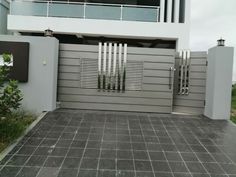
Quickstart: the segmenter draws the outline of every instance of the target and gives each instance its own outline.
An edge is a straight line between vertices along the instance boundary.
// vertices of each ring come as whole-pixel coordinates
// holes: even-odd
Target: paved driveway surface
[[[212,121],[206,118],[190,116],[150,114],[111,112],[81,111],[67,110],[59,110],[47,114],[34,129],[30,131],[26,136],[0,163],[0,177],[236,177],[236,126],[227,121]]]

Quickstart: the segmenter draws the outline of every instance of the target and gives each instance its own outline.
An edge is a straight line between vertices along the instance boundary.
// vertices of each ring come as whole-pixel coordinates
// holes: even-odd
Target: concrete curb
[[[38,123],[48,112],[43,112],[29,127],[25,130],[21,137],[20,137],[14,141],[14,143],[9,146],[1,153],[0,154],[0,162],[3,158],[4,159],[5,156],[19,143],[29,131],[33,129]]]

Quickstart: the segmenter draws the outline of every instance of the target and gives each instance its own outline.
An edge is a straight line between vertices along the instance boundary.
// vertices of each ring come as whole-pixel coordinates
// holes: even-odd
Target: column
[[[230,119],[231,105],[231,98],[232,80],[233,62],[234,48],[232,47],[222,47],[219,46],[209,49],[208,54],[208,61],[207,72],[206,87],[205,106],[204,115],[212,119],[223,120],[223,119],[228,120]]]

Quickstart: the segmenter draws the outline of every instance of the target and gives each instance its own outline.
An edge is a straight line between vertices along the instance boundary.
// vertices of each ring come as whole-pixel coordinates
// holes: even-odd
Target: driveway
[[[193,116],[171,115],[112,112],[72,110],[58,110],[54,112],[48,113],[0,163],[0,177],[236,177],[236,126],[227,121],[213,121],[203,117]]]

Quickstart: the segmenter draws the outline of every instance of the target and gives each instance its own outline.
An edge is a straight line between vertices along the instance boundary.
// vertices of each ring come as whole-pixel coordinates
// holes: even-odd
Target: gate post
[[[221,120],[229,120],[230,118],[231,106],[231,96],[232,82],[233,62],[234,52],[234,48],[232,47],[217,46],[210,49],[209,48],[208,55],[208,61],[207,72],[206,87],[205,106],[204,115],[212,119]]]

